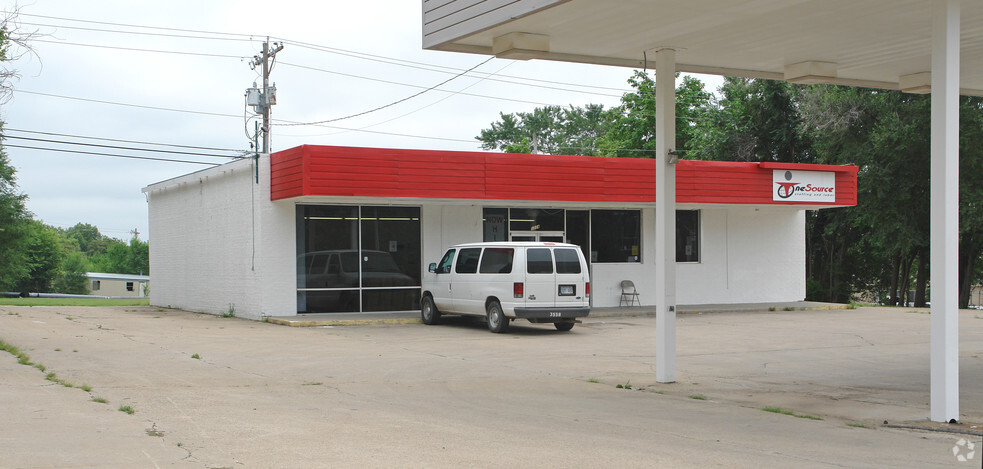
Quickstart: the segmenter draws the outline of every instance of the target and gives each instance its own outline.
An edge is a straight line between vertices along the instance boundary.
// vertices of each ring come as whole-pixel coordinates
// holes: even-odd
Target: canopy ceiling
[[[931,68],[932,0],[605,0],[503,0],[469,1],[425,0],[424,5],[424,48],[521,58],[532,58],[636,67],[653,66],[653,52],[665,48],[676,49],[677,70],[685,72],[778,79],[807,75],[799,82],[820,82],[890,89],[909,89],[927,93],[928,73]],[[983,96],[983,1],[973,0],[961,2],[961,94]]]

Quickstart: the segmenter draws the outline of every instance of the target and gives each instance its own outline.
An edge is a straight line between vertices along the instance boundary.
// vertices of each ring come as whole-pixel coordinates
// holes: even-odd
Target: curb
[[[376,319],[340,319],[308,320],[304,319],[298,320],[268,317],[266,322],[273,324],[291,327],[324,327],[345,326],[368,325],[396,325],[423,324],[419,318],[398,318]]]

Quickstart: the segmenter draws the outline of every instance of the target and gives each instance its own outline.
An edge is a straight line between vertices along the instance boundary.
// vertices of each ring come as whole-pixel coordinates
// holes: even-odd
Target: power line
[[[235,115],[210,112],[150,106],[92,99],[68,96],[31,91],[20,89],[14,89],[13,93],[21,93],[66,99],[87,102],[102,104],[106,104],[145,109],[163,111],[186,113],[222,117],[233,117],[237,119],[241,116]]]
[[[154,49],[136,48],[116,46],[110,46],[78,43],[63,41],[55,41],[39,39],[32,39],[31,42],[42,43],[46,43],[60,45],[66,45],[106,49],[130,51],[180,55],[219,58],[245,59],[245,56],[218,54],[202,53],[182,51],[177,51]]]
[[[205,162],[186,160],[159,158],[142,156],[111,154],[107,153],[91,152],[76,150],[50,148],[22,145],[10,144],[4,144],[3,147],[50,151],[88,155],[111,157],[133,159],[157,161],[194,164],[214,166],[219,166],[220,163]]]
[[[38,26],[128,34],[136,34],[211,40],[230,40],[245,41],[254,39],[258,35],[149,26],[123,23],[116,23],[41,15],[21,14],[23,16],[111,26],[211,35],[234,36],[230,38],[219,38],[203,36],[125,31],[30,23],[24,23]],[[440,73],[460,73],[463,69],[446,66],[413,61],[315,44],[278,37],[271,37],[285,43],[312,50],[394,65],[420,69]],[[622,88],[618,88],[507,75],[499,75],[500,78],[491,78],[489,80],[526,86],[532,86],[574,92],[614,96],[608,93],[601,93],[510,81],[502,78],[524,80],[534,82],[547,83],[551,85],[572,86],[602,90],[623,92],[628,90]],[[59,43],[94,47],[109,47],[84,44],[59,42]],[[150,52],[175,53],[166,51],[142,50]],[[482,72],[472,71],[471,74],[483,74],[490,76]]]
[[[231,158],[238,158],[237,156],[200,153],[168,150],[152,149],[147,149],[135,147],[129,147],[76,142],[64,141],[65,140],[42,139],[7,135],[3,138],[38,142],[51,143],[101,148],[159,153],[182,155],[208,157]]]
[[[57,25],[38,23],[20,22],[21,25],[40,27],[47,27],[59,29],[67,29],[96,32],[103,32],[147,36],[167,37],[174,38],[199,39],[210,40],[233,41],[249,42],[252,39],[246,38],[230,38],[218,37],[200,36],[177,34],[129,31],[95,28],[91,28],[75,26]]]
[[[64,137],[108,141],[123,143],[128,143],[149,145],[171,147],[192,149],[220,151],[240,153],[250,153],[246,150],[226,149],[222,148],[163,143],[107,138],[102,137],[84,136],[69,134],[18,129],[5,127],[1,130],[8,131],[35,134]]]
[[[415,94],[375,108],[354,114],[342,117],[319,121],[295,124],[280,124],[283,125],[312,125],[329,123],[352,118],[364,115],[390,107],[416,97],[433,90],[458,78],[464,75],[467,71],[465,71],[438,84],[425,89]],[[495,59],[492,57],[472,67],[468,71],[470,71]]]
[[[463,71],[458,68],[405,60],[365,53],[290,41],[286,39],[278,38],[292,45],[299,45],[300,47],[370,61],[440,73],[451,74]],[[471,75],[485,75],[485,78],[491,81],[563,91],[616,97],[621,95],[615,95],[608,93],[580,90],[512,81],[503,79],[507,78],[560,85],[599,89],[624,92],[629,90],[619,88],[607,87],[529,78],[510,75],[499,75],[500,78],[493,78],[485,72],[468,71],[464,73]]]
[[[204,34],[239,36],[247,38],[251,38],[255,35],[248,34],[232,33],[209,31],[186,29],[140,25],[122,23],[106,22],[91,20],[86,20],[71,18],[33,14],[29,14],[21,12],[18,16],[52,19],[74,22],[115,26],[149,29]]]
[[[383,83],[422,89],[429,89],[425,86],[375,78],[335,71],[308,66],[301,65],[280,61],[281,65],[315,71],[353,78]],[[436,89],[435,91],[465,96],[526,104],[549,106],[554,104],[519,99],[494,96],[471,93],[457,92],[446,90]]]
[[[75,97],[15,89],[14,93],[23,93],[63,99],[76,100],[80,101],[145,109],[206,115],[221,117],[229,117],[241,120],[242,116],[209,112],[177,109],[130,104],[117,102]],[[455,142],[474,143],[476,141],[441,137],[427,136],[377,131],[335,126],[322,124],[318,124],[314,126],[346,131],[350,131],[392,136]],[[281,123],[300,125],[305,123],[295,121],[280,119],[272,119],[274,125],[282,125]]]

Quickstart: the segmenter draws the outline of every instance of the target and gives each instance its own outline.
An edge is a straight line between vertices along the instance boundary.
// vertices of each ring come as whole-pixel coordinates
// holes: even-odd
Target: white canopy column
[[[959,347],[958,324],[958,294],[959,130],[960,56],[960,2],[956,0],[934,0],[933,5],[932,66],[931,75],[931,183],[930,270],[931,274],[930,365],[930,419],[939,423],[959,419]]]
[[[675,133],[675,51],[671,49],[662,49],[656,52],[656,215],[655,228],[656,243],[654,260],[656,284],[655,295],[656,315],[656,381],[669,384],[676,381],[676,313],[675,309],[676,293],[675,244]]]

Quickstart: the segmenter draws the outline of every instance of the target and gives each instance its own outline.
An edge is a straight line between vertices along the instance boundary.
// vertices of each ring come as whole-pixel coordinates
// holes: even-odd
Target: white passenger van
[[[432,263],[422,281],[421,316],[425,324],[436,324],[442,314],[475,315],[487,317],[488,327],[493,332],[498,333],[506,331],[512,319],[526,319],[533,323],[552,323],[558,331],[569,331],[583,317],[589,314],[590,279],[586,261],[579,247],[571,244],[544,242],[489,242],[456,245],[448,249],[439,263]]]

